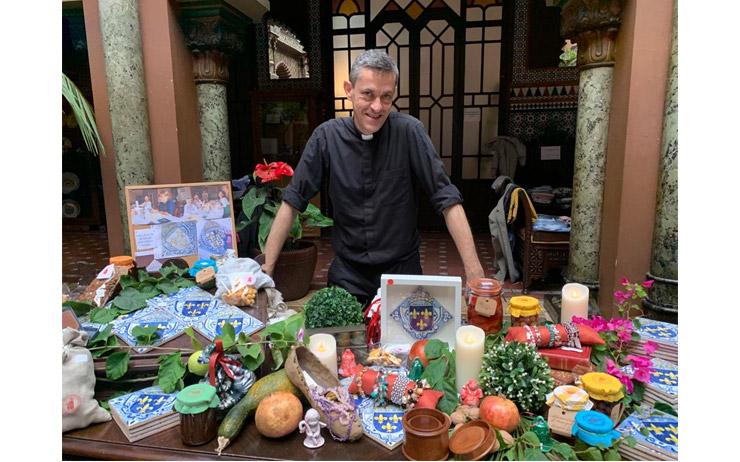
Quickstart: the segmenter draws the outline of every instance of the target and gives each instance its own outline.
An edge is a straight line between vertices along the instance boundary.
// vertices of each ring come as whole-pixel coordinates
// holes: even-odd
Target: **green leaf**
[[[139,282],[136,278],[126,274],[120,277],[119,282],[121,288],[125,288],[139,284]]]
[[[544,460],[548,460],[547,456],[538,448],[527,447],[524,452],[524,460],[531,461],[535,460],[538,461]]]
[[[273,361],[273,366],[272,370],[275,371],[281,368],[284,362],[284,356],[281,350],[276,348],[272,348],[271,353]]]
[[[136,288],[141,296],[146,300],[157,296],[161,294],[160,290],[156,288],[156,283],[146,282],[142,283]]]
[[[630,447],[632,448],[635,447],[637,441],[636,440],[633,436],[626,436],[624,439],[624,443],[625,443]]]
[[[179,289],[177,285],[173,282],[169,280],[164,280],[156,283],[156,288],[163,293],[168,295],[178,291]]]
[[[445,360],[440,358],[430,361],[428,365],[424,370],[422,374],[422,379],[426,379],[432,388],[436,388],[439,383],[444,380],[447,364]]]
[[[254,210],[259,206],[264,204],[267,196],[264,188],[252,187],[247,192],[242,199],[242,209],[247,219],[251,220],[253,217]]]
[[[301,220],[299,215],[297,215],[292,225],[289,233],[289,237],[294,241],[299,239],[302,237],[303,231]]]
[[[580,455],[580,460],[598,461],[602,461],[603,459],[601,452],[595,447],[589,447],[583,451]]]
[[[196,282],[190,279],[182,278],[174,280],[174,284],[179,288],[185,288],[192,287],[197,285]]]
[[[264,362],[265,358],[264,352],[260,345],[255,343],[256,344],[244,345],[238,345],[237,349],[242,357],[242,362],[249,370],[254,371]]]
[[[333,220],[323,215],[318,207],[311,203],[309,203],[306,210],[300,215],[301,222],[303,222],[304,226],[311,227],[324,227],[333,226]]]
[[[424,351],[427,358],[430,361],[443,355],[443,351],[449,351],[447,343],[437,339],[430,339],[425,346]]]
[[[639,430],[642,435],[648,437],[650,436],[650,433],[648,428],[643,426],[643,427],[639,428],[641,429]]]
[[[100,330],[92,337],[88,343],[89,347],[97,346],[98,344],[102,345],[106,345],[109,338],[112,334],[112,325],[108,323],[104,328]]]
[[[517,457],[516,452],[516,448],[512,447],[505,452],[504,456],[507,460],[512,461],[518,460]]]
[[[203,349],[203,347],[201,343],[196,336],[192,326],[189,326],[184,329],[184,333],[190,338],[192,347],[194,351],[199,351]]]
[[[72,310],[77,317],[83,316],[88,313],[93,309],[97,307],[90,303],[85,302],[73,301],[70,300],[63,303],[62,306],[63,309],[68,308]]]
[[[159,337],[158,332],[158,326],[149,326],[145,327],[140,325],[137,325],[132,328],[131,334],[135,337],[137,341],[137,345],[150,345]]]
[[[107,324],[117,318],[121,313],[120,311],[114,308],[95,308],[90,311],[89,315],[91,323],[102,324]]]
[[[69,104],[73,112],[74,116],[83,138],[86,148],[91,152],[97,155],[98,153],[105,154],[105,149],[96,122],[94,112],[92,107],[78,87],[62,72],[62,95]]]
[[[177,276],[181,276],[187,271],[180,268],[173,263],[169,263],[159,269],[161,270],[159,272],[162,277],[167,278],[173,275]]]
[[[574,460],[576,456],[575,452],[571,446],[566,443],[561,442],[555,444],[552,449],[552,451],[559,455],[566,460]]]
[[[236,341],[236,337],[234,327],[229,322],[225,322],[221,329],[222,331],[221,335],[218,338],[222,339],[223,345],[223,349],[227,350],[233,346]]]
[[[603,457],[605,461],[620,461],[621,457],[617,449],[612,447],[613,448],[610,448],[605,452]]]
[[[116,352],[110,355],[106,361],[106,377],[112,380],[116,380],[122,377],[127,373],[130,354],[127,350],[126,352]]]
[[[119,309],[126,311],[133,311],[145,307],[147,299],[136,289],[132,287],[129,287],[122,290],[118,296],[112,300],[112,304]]]
[[[161,355],[159,359],[158,382],[159,385],[165,393],[171,393],[177,390],[186,371],[186,366],[182,361],[180,350],[166,355]]]
[[[539,447],[540,445],[540,441],[538,437],[534,432],[530,431],[526,431],[522,436],[521,438],[525,441],[531,445],[533,445]]]

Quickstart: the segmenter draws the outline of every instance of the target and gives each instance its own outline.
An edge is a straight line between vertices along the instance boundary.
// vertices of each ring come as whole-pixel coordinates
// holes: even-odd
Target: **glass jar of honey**
[[[582,388],[588,393],[593,405],[592,410],[604,414],[610,418],[616,425],[619,421],[623,410],[623,402],[624,394],[622,390],[622,383],[615,377],[609,374],[601,372],[589,372],[580,377]]]
[[[530,326],[538,326],[539,322],[539,313],[543,310],[537,298],[529,296],[515,296],[510,299],[508,308],[511,318],[511,325],[520,327],[525,325]]]
[[[496,279],[483,278],[479,278],[467,282],[467,313],[468,323],[481,328],[487,334],[495,333],[501,330],[503,319],[503,308],[501,296],[501,285]]]

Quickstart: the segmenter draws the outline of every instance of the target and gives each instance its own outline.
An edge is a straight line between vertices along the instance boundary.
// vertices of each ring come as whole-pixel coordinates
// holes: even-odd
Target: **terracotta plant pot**
[[[282,251],[279,256],[273,274],[273,278],[275,282],[277,290],[281,292],[285,301],[290,301],[299,299],[303,297],[308,293],[313,276],[317,260],[317,247],[312,242],[300,240],[297,243],[298,247],[296,250]],[[254,258],[260,265],[265,263],[265,259],[264,254],[261,254]]]
[[[405,434],[405,438],[402,451],[407,460],[447,460],[449,455],[449,441],[448,432],[451,422],[449,416],[437,409],[423,408],[415,408],[405,413],[402,421]]]

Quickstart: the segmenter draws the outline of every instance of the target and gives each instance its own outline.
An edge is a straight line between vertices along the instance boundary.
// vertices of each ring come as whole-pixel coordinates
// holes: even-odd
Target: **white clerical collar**
[[[373,139],[373,134],[362,134],[361,132],[361,137],[364,141],[368,141]]]

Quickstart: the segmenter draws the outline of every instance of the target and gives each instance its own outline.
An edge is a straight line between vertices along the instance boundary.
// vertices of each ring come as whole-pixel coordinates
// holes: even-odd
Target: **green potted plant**
[[[363,307],[355,297],[341,287],[326,287],[316,292],[304,306],[306,321],[307,334],[312,335],[316,333],[327,333],[336,337],[338,354],[345,348],[352,348],[356,355],[360,354],[357,360],[362,360],[367,352],[365,336],[365,326],[363,322]]]
[[[282,293],[285,300],[295,300],[307,295],[317,259],[317,248],[312,242],[301,240],[304,226],[321,228],[333,225],[333,220],[323,215],[318,207],[310,203],[305,211],[298,214],[276,264],[273,276],[277,289]],[[237,226],[237,232],[252,224],[257,224],[258,230],[257,242],[261,252],[264,253],[265,245],[274,220],[281,203],[284,188],[279,186],[279,182],[293,176],[293,169],[286,163],[280,162],[257,164],[253,174],[254,184],[246,193],[242,199],[242,218]],[[255,258],[260,264],[264,263],[264,255],[260,254]]]

